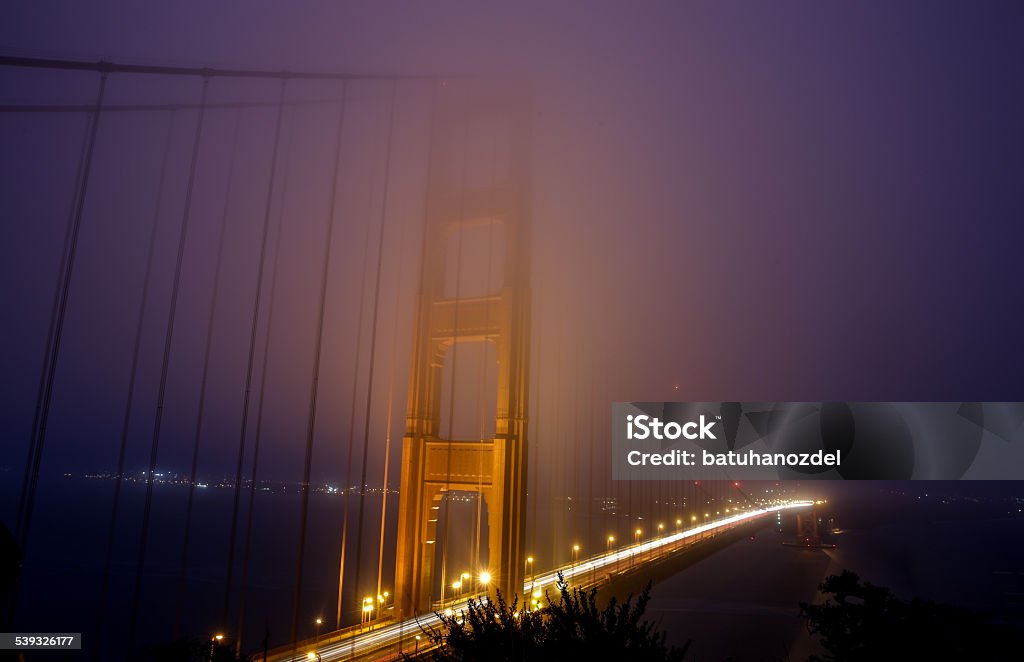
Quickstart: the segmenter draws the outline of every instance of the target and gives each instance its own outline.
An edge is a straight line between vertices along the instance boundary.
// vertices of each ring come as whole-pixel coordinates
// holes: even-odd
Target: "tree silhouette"
[[[826,657],[812,656],[811,660],[825,660],[831,662],[854,662],[899,659],[957,660],[1020,659],[1022,639],[1020,631],[990,623],[981,615],[961,608],[917,599],[902,602],[886,588],[863,582],[857,574],[844,570],[841,574],[827,577],[819,587],[820,592],[831,597],[819,604],[800,603],[801,616],[807,619],[807,626],[812,635],[818,635]]]
[[[690,642],[682,649],[666,646],[664,633],[657,631],[654,623],[643,619],[650,597],[650,582],[634,603],[632,594],[623,603],[612,597],[602,609],[597,605],[596,590],[569,589],[559,573],[558,600],[547,599],[547,607],[531,611],[520,609],[517,597],[509,604],[499,592],[494,600],[470,600],[466,609],[456,614],[438,614],[441,627],[424,630],[429,640],[439,647],[431,651],[432,659],[444,662],[457,662],[486,659],[490,662],[497,662],[528,659],[532,661],[579,659],[618,659],[642,662],[678,662],[684,658]]]

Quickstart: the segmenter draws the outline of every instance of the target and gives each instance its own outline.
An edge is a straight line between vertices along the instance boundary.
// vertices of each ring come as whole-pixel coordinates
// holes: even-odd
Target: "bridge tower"
[[[468,91],[460,85],[440,87],[433,124],[420,288],[418,294],[401,471],[395,588],[398,617],[429,611],[435,599],[435,550],[443,544],[437,521],[442,499],[451,490],[477,492],[487,505],[490,585],[509,597],[522,593],[525,551],[524,547],[527,477],[527,427],[530,314],[529,273],[529,116],[524,98],[506,88],[494,89],[472,82]],[[492,401],[495,418],[492,438],[447,438],[452,426],[442,426],[443,377],[446,364],[454,363],[453,348],[461,342],[482,342],[492,347],[497,366],[496,393],[483,394]],[[466,275],[459,272],[469,248],[462,243],[469,233],[488,231],[487,275],[473,276],[477,283],[488,282],[490,289],[459,288]]]

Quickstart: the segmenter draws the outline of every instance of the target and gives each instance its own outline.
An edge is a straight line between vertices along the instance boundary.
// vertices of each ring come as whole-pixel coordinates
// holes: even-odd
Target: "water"
[[[24,631],[82,632],[86,650],[96,639],[96,624],[114,481],[68,478],[61,484],[40,484],[23,578],[16,627]],[[296,490],[284,493],[256,492],[243,645],[255,648],[269,625],[272,646],[290,641],[301,497]],[[233,489],[212,487],[196,490],[179,631],[204,638],[221,629],[234,630],[238,620],[238,588],[241,582],[247,494],[243,489],[228,624],[223,623],[224,592],[233,503]],[[149,540],[143,576],[137,639],[142,644],[171,641],[177,609],[178,586],[188,489],[158,484],[154,489]],[[311,493],[300,614],[300,637],[313,636],[316,616],[333,626],[335,620],[341,524],[345,499],[341,494]],[[126,641],[134,589],[145,489],[141,484],[124,483],[113,559],[110,596],[104,631],[105,650],[120,650]],[[353,581],[357,550],[358,494],[347,497],[350,521],[345,599],[347,621],[355,620],[361,595],[376,594],[381,496],[378,491],[365,497],[360,585]],[[14,527],[7,514],[16,510],[17,488],[6,480],[1,493],[6,525]],[[393,534],[385,540],[384,577],[391,577],[394,567]],[[390,494],[388,521],[397,521],[397,496]]]
[[[805,659],[812,646],[798,614],[797,602],[817,599],[817,586],[826,575],[848,568],[906,598],[917,596],[966,606],[1010,622],[1024,623],[1024,563],[1018,551],[1024,540],[1024,516],[1005,501],[919,499],[866,485],[858,495],[835,505],[841,530],[835,551],[782,547],[783,536],[769,527],[689,567],[655,586],[649,612],[678,646],[690,639],[696,660]],[[20,630],[83,632],[86,652],[96,640],[96,618],[113,487],[113,481],[52,478],[40,485],[17,625]],[[243,648],[255,649],[269,625],[271,646],[289,641],[294,593],[300,493],[292,491],[257,492]],[[234,490],[212,487],[196,490],[180,632],[204,638],[222,628],[226,561]],[[151,531],[142,587],[138,642],[147,643],[170,641],[177,611],[178,579],[187,489],[157,484],[154,491]],[[336,604],[339,534],[346,500],[341,494],[311,493],[299,636],[312,637],[317,615],[333,627]],[[138,550],[144,485],[124,484],[104,640],[105,659],[115,659],[126,642]],[[628,518],[601,513],[596,519],[540,507],[537,525],[537,572],[552,566],[546,557],[561,551],[568,563],[568,543],[578,540],[586,551],[603,551],[607,530],[628,536]],[[376,594],[380,492],[365,495],[360,585],[354,581],[357,535],[349,539],[344,603],[348,622],[356,619],[362,596]],[[452,502],[449,540],[469,540],[475,516],[475,499]],[[390,493],[382,590],[392,590],[398,497]],[[247,494],[243,490],[231,612],[225,629],[233,631],[238,619],[238,596]],[[17,480],[0,480],[0,512],[9,526],[17,503]],[[449,573],[473,567],[469,544],[449,545]],[[357,529],[359,497],[347,497],[351,533]],[[567,530],[558,534],[556,520]]]
[[[1023,559],[1018,551],[1024,539],[1024,518],[1003,504],[989,503],[924,501],[895,498],[867,501],[859,513],[848,509],[847,526],[835,539],[839,546],[833,550],[782,547],[781,542],[791,536],[767,529],[689,567],[654,587],[649,614],[668,634],[670,642],[680,646],[692,639],[691,660],[801,660],[814,650],[799,615],[798,602],[813,602],[820,597],[815,588],[825,576],[849,569],[907,599],[917,597],[964,606],[988,614],[991,619],[1024,625]]]

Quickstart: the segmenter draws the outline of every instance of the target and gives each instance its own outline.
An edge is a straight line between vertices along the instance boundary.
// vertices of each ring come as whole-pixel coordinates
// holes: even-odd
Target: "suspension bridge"
[[[103,464],[105,521],[87,542],[98,551],[98,567],[74,589],[94,596],[83,648],[92,659],[129,658],[139,647],[196,632],[274,660],[380,658],[416,652],[437,611],[463,609],[469,597],[518,596],[532,609],[561,574],[573,586],[607,586],[777,512],[813,506],[771,487],[754,496],[732,481],[611,483],[606,404],[627,389],[603,359],[614,340],[591,332],[574,302],[573,260],[547,246],[560,233],[586,232],[572,225],[539,228],[532,221],[535,111],[528,87],[517,81],[448,75],[345,74],[1,57],[0,68],[12,93],[0,103],[8,205],[6,222],[38,290],[19,321],[26,354],[42,357],[14,407],[27,433],[12,535],[25,568],[4,612],[10,625],[40,624],[36,584],[47,570],[34,558],[42,531],[54,525],[39,516],[40,493],[69,456]],[[219,475],[223,519],[214,531],[203,524],[211,475]],[[18,149],[42,153],[46,166],[19,167]],[[164,481],[169,463],[182,468]]]

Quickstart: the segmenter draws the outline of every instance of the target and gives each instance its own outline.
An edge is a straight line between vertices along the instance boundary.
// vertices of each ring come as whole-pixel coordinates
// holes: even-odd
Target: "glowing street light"
[[[225,636],[221,633],[215,633],[211,638],[210,657],[210,661],[212,662],[214,655],[216,645],[224,640]]]
[[[534,575],[532,571],[534,561],[534,557],[532,556],[527,556],[524,562],[524,576],[529,574],[531,582],[531,587],[534,582]]]
[[[535,611],[540,608],[539,600],[543,595],[540,586],[531,592],[531,607],[530,611]]]
[[[479,577],[479,581],[481,585],[487,586],[492,580],[492,574],[488,571],[485,570],[480,573]]]
[[[577,544],[572,545],[572,569],[574,574],[575,568],[578,557],[578,553],[581,547]]]
[[[369,622],[372,618],[372,613],[374,609],[374,601],[372,597],[368,596],[362,600],[361,615],[361,625]]]

